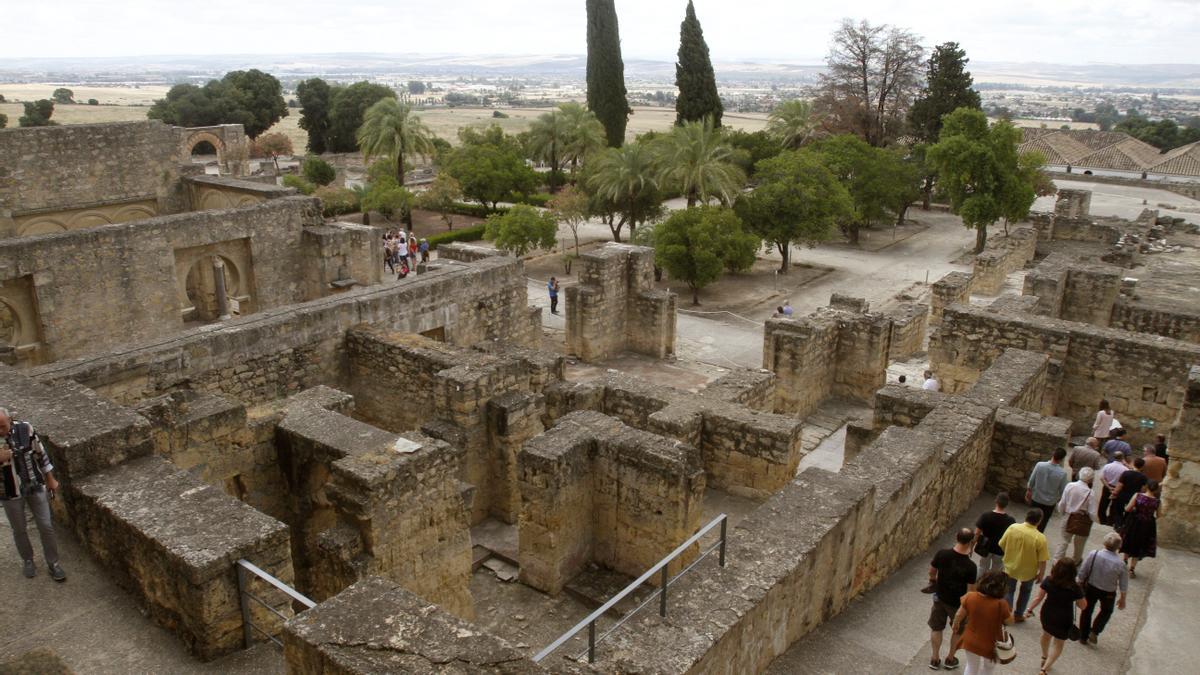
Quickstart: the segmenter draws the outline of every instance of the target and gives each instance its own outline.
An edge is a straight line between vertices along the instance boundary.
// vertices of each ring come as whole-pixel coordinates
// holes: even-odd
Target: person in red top
[[[954,634],[962,634],[960,647],[964,650],[965,675],[989,675],[994,672],[996,661],[996,641],[1001,638],[1003,627],[1013,622],[1014,617],[1010,606],[1004,598],[1006,590],[1006,578],[1003,572],[993,571],[985,574],[979,579],[976,590],[968,593],[962,598],[960,607],[954,618],[953,627]]]

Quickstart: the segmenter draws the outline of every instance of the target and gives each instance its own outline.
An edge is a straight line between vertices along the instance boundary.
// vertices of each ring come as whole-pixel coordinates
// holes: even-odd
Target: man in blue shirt
[[[1027,486],[1026,501],[1043,512],[1043,517],[1037,528],[1040,532],[1044,533],[1051,515],[1054,511],[1069,481],[1069,474],[1062,465],[1067,453],[1064,448],[1056,448],[1051,460],[1037,463],[1030,476]]]
[[[559,284],[556,278],[552,276],[547,285],[551,306],[551,314],[557,314],[558,295],[559,289]]]
[[[1132,449],[1129,443],[1123,439],[1126,431],[1122,428],[1115,428],[1110,433],[1110,440],[1106,441],[1102,448],[1110,461],[1112,460],[1116,453],[1120,453],[1126,457],[1133,457]]]

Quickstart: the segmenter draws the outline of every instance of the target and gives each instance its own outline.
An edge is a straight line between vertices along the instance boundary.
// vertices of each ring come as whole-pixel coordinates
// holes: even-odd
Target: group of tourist
[[[384,243],[384,264],[393,273],[397,274],[397,279],[404,279],[409,272],[415,270],[418,256],[421,262],[428,262],[430,249],[428,241],[423,238],[419,239],[410,231],[388,231],[383,235]]]
[[[1143,446],[1143,457],[1133,458],[1131,449],[1105,400],[1090,439],[1068,452],[1057,448],[1049,460],[1038,462],[1029,475],[1024,496],[1030,507],[1020,524],[1007,511],[1011,499],[1007,493],[998,494],[992,510],[978,517],[975,527],[959,530],[953,547],[936,552],[929,569],[930,583],[923,591],[934,594],[928,624],[931,630],[931,669],[957,669],[961,650],[966,674],[989,673],[1012,652],[1006,627],[1033,618],[1039,607],[1042,632],[1040,674],[1045,675],[1059,659],[1068,640],[1095,646],[1115,609],[1124,609],[1130,578],[1135,578],[1138,561],[1156,555],[1157,521],[1161,505],[1160,485],[1167,473],[1166,436],[1159,435],[1155,444]],[[1051,557],[1045,530],[1054,514],[1062,515],[1062,540]],[[1083,555],[1094,522],[1111,526],[1100,548]],[[949,624],[952,630],[948,654],[942,659],[943,633]]]
[[[939,392],[941,388],[941,384],[936,375],[933,371],[928,369],[924,371],[922,385],[922,389],[928,391]],[[907,375],[900,375],[898,378],[898,383],[907,386]]]

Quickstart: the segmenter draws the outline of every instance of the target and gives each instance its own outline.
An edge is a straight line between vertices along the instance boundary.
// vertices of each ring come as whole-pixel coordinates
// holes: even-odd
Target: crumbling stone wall
[[[250,205],[297,194],[297,190],[278,185],[223,176],[198,175],[184,177],[189,209],[193,211],[226,209]]]
[[[943,309],[951,305],[967,303],[970,297],[972,277],[970,273],[960,272],[951,272],[933,284],[931,291],[930,315],[928,323],[933,326],[940,325]]]
[[[889,314],[892,324],[888,357],[889,361],[901,361],[923,351],[930,309],[928,304],[907,303]]]
[[[1036,252],[1037,232],[1031,228],[1021,227],[1012,231],[1008,237],[990,239],[986,250],[975,258],[970,292],[979,295],[995,295],[999,293],[1008,275],[1023,268],[1034,259]]]
[[[521,582],[554,595],[590,561],[630,576],[638,576],[689,537],[699,526],[705,482],[698,451],[684,444],[626,426],[614,419],[594,412],[577,412],[560,419],[552,429],[526,442],[518,458],[522,507],[518,525]],[[683,555],[673,565],[677,570],[688,562]]]
[[[586,361],[599,361],[627,350],[662,358],[674,353],[676,315],[674,294],[655,290],[653,280],[653,249],[609,242],[601,249],[584,253],[576,263],[579,267],[579,284],[565,288],[566,336],[568,352]]]
[[[1036,313],[1056,318],[1093,324],[1099,326],[1108,326],[1123,289],[1123,270],[1114,266],[1094,262],[1084,264],[1073,261],[1067,256],[1059,254],[1051,254],[1025,277],[1023,295],[1037,297]]]
[[[135,206],[142,210],[137,215],[131,210],[127,215],[141,217],[179,212],[187,208],[180,183],[178,166],[181,159],[177,131],[159,121],[134,122],[0,129],[0,239],[34,233],[43,233],[120,221],[112,220],[122,208]],[[85,208],[95,211],[93,216],[80,218],[76,212]]]
[[[1187,389],[1180,413],[1170,430],[1170,462],[1168,466],[1168,477],[1163,486],[1163,496],[1164,502],[1162,516],[1159,520],[1159,543],[1165,546],[1200,552],[1200,385],[1200,366],[1193,366],[1188,374]]]

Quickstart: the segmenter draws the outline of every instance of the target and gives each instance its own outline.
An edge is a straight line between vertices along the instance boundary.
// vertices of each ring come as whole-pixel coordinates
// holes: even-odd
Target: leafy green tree
[[[911,167],[905,166],[898,155],[883,149],[872,147],[860,138],[849,134],[843,134],[820,140],[813,147],[820,155],[824,164],[850,193],[854,206],[853,216],[844,225],[852,244],[857,244],[860,228],[898,215],[905,196],[912,196],[917,178]]]
[[[928,61],[924,90],[913,103],[908,116],[910,133],[920,142],[933,143],[937,142],[945,116],[959,108],[981,109],[981,98],[979,92],[973,89],[973,76],[965,69],[969,61],[964,50],[955,42],[948,42],[935,47]]]
[[[595,114],[604,127],[607,142],[610,147],[619,147],[623,144],[628,118],[632,111],[628,104],[626,87],[624,81],[624,68],[620,45],[618,21],[613,0],[586,0],[587,22],[587,105]]]
[[[307,150],[314,154],[323,154],[327,149],[327,142],[331,124],[330,114],[333,91],[326,81],[319,78],[312,78],[298,83],[296,90],[296,96],[300,105],[301,115],[298,125],[308,133]]]
[[[812,245],[829,239],[839,224],[853,217],[853,202],[849,193],[824,165],[820,156],[811,150],[789,151],[760,163],[757,170],[759,185],[755,190],[740,197],[735,205],[735,211],[752,232],[776,247],[782,258],[780,273],[787,274],[790,267],[790,254],[792,245]]]
[[[1036,175],[1027,169],[1038,164],[1036,159],[1022,159],[1017,149],[1022,137],[1020,130],[1007,121],[999,121],[989,127],[987,118],[982,111],[964,108],[955,111],[946,117],[939,142],[929,149],[928,157],[938,173],[940,189],[950,198],[952,210],[961,216],[965,226],[976,230],[975,254],[981,253],[986,245],[987,227],[1003,217],[1019,219],[1025,217],[1036,196]]]
[[[360,207],[359,198],[355,191],[348,188],[329,186],[324,186],[317,189],[313,194],[321,200],[322,206],[322,212],[325,217],[334,217],[356,212]]]
[[[372,157],[384,157],[392,160],[395,167],[397,184],[404,186],[404,158],[415,155],[430,157],[435,152],[432,140],[433,134],[420,118],[413,113],[410,105],[398,102],[395,98],[383,98],[371,106],[364,115],[364,121],[357,134],[359,146],[368,162]]]
[[[792,100],[781,103],[770,113],[767,129],[767,133],[777,141],[783,148],[794,149],[801,147],[813,138],[818,128],[818,121],[810,102],[802,100]]]
[[[271,158],[277,170],[278,168],[278,156],[290,156],[294,152],[291,140],[286,134],[279,132],[264,134],[251,142],[251,156],[257,158]]]
[[[443,156],[441,169],[459,182],[465,197],[495,209],[497,203],[508,198],[512,193],[527,194],[533,192],[539,183],[538,175],[526,165],[521,147],[514,137],[506,135],[496,124],[484,131],[468,127],[459,130],[459,139],[463,145]]]
[[[727,141],[734,149],[733,161],[749,178],[754,179],[758,164],[762,161],[779,155],[783,150],[780,144],[764,130],[749,132],[742,130],[732,130],[725,128],[723,132]]]
[[[692,0],[689,0],[681,27],[680,44],[676,66],[676,85],[679,91],[676,103],[676,125],[709,119],[714,129],[721,126],[723,106],[719,96],[708,47],[704,38],[701,26],[696,16]]]
[[[61,88],[61,87],[54,90],[51,98],[57,104],[69,105],[70,104],[75,104],[73,91],[67,88]]]
[[[426,86],[424,82],[415,80],[407,82],[407,89],[410,94],[417,96],[424,94],[426,91]]]
[[[375,211],[381,214],[390,222],[396,216],[405,221],[409,221],[411,217],[411,211],[415,201],[413,193],[398,184],[390,178],[373,183],[369,188],[361,206],[364,212]]]
[[[100,104],[99,103],[98,99],[93,98],[89,98],[87,101],[87,105],[92,106],[97,106]]]
[[[742,170],[736,165],[732,146],[726,141],[720,129],[716,128],[709,118],[702,121],[687,122],[672,129],[671,133],[656,144],[659,185],[679,189],[687,198],[689,208],[715,197],[724,205],[732,204],[738,193],[745,186],[746,177]]]
[[[360,81],[345,87],[334,87],[331,92],[329,115],[329,127],[326,139],[326,152],[357,152],[359,148],[356,134],[363,124],[366,111],[377,102],[386,98],[396,99],[396,92],[389,87],[364,81]]]
[[[538,160],[544,161],[550,166],[549,187],[551,193],[557,192],[568,134],[568,120],[558,108],[540,115],[532,122],[526,139],[530,156]]]
[[[452,230],[453,224],[449,211],[463,196],[462,188],[456,179],[446,173],[439,173],[428,187],[417,195],[417,207],[438,212],[445,223],[448,230]]]
[[[517,204],[503,214],[492,214],[486,219],[485,238],[494,242],[499,250],[519,258],[531,251],[539,249],[552,250],[556,243],[557,223],[553,215],[523,204]]]
[[[591,198],[590,212],[601,216],[613,214],[606,219],[615,241],[621,241],[621,232],[625,225],[629,225],[631,238],[636,235],[637,227],[659,216],[662,211],[662,195],[658,183],[656,158],[650,144],[638,141],[615,148],[610,148],[597,155],[586,164],[584,174],[580,181]]]
[[[565,119],[568,132],[564,152],[564,160],[571,163],[572,176],[581,162],[592,153],[604,148],[606,144],[605,129],[595,115],[581,104],[573,102],[560,104],[559,109]]]
[[[336,171],[332,165],[316,156],[310,155],[304,159],[302,166],[302,173],[306,180],[315,185],[320,186],[326,186],[333,182],[336,177]]]
[[[1168,118],[1156,121],[1151,121],[1133,111],[1123,120],[1116,124],[1113,130],[1124,132],[1163,151],[1170,150],[1200,140],[1200,130],[1186,126],[1180,127],[1176,121]]]
[[[558,223],[566,225],[572,232],[575,248],[575,255],[579,256],[580,246],[578,229],[586,221],[589,215],[589,200],[587,194],[575,187],[568,187],[552,199],[548,204],[548,208]]]
[[[211,80],[202,87],[188,84],[176,85],[169,90],[166,98],[157,100],[146,115],[151,119],[158,119],[172,125],[190,127],[226,124],[242,124],[247,135],[254,139],[288,114],[280,83],[275,77],[255,69],[247,71],[231,71],[220,80]]]
[[[676,211],[654,228],[655,262],[674,278],[685,282],[693,293],[693,305],[699,305],[698,290],[718,279],[726,265],[737,266],[745,265],[744,252],[747,248],[752,252],[749,263],[753,264],[753,252],[759,245],[758,237],[744,231],[741,220],[730,208],[706,206]]]
[[[41,99],[36,101],[24,103],[24,114],[19,119],[19,127],[50,126],[58,124],[50,119],[54,111],[54,102],[48,99]]]
[[[251,69],[246,71],[233,71],[226,74],[223,79],[231,88],[231,94],[237,97],[241,107],[249,112],[252,118],[251,124],[246,125],[245,132],[252,139],[263,133],[288,114],[287,106],[282,94],[282,86],[278,79],[271,75],[256,69]]]

